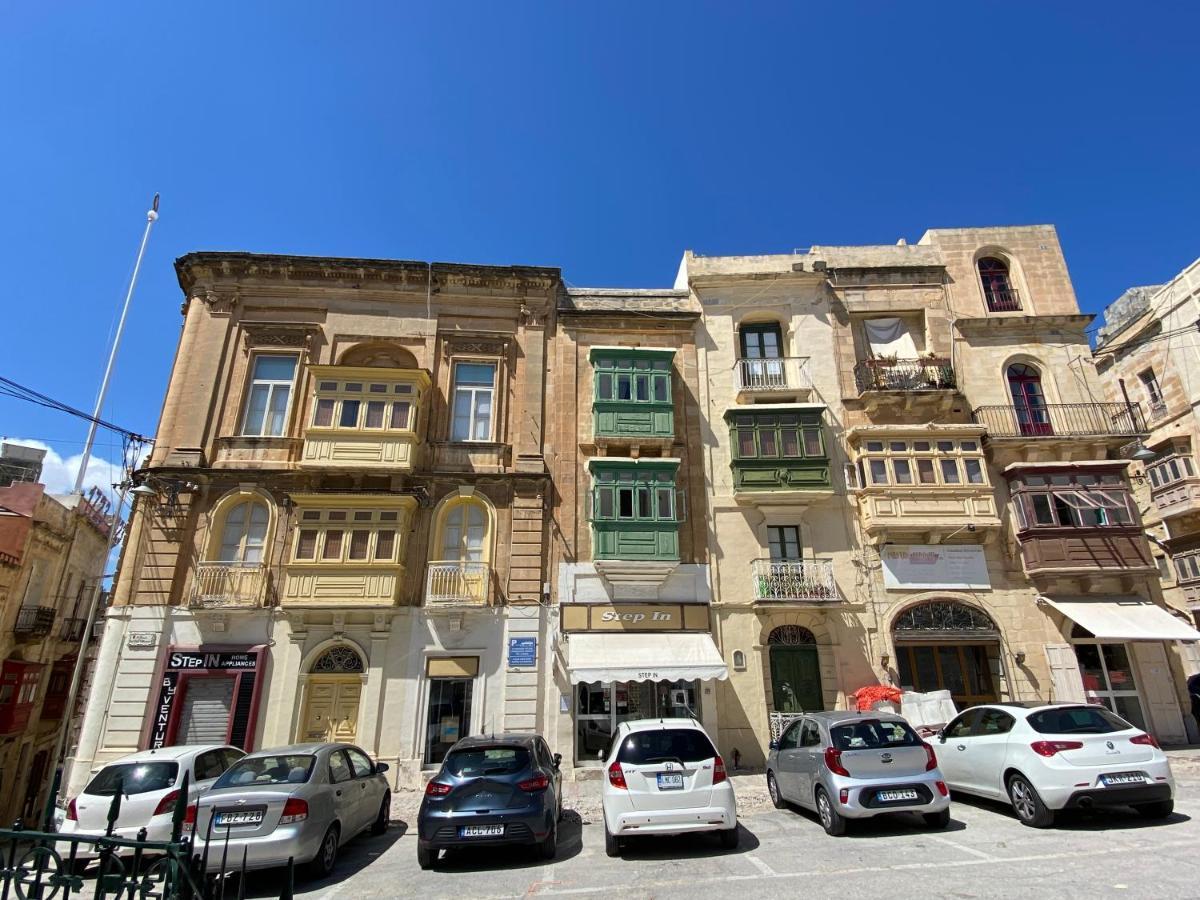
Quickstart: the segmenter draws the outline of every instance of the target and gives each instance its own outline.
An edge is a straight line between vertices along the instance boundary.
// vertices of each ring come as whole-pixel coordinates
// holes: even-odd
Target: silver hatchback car
[[[898,812],[920,812],[929,826],[940,828],[949,824],[949,791],[938,768],[934,749],[923,741],[901,716],[885,712],[808,712],[788,725],[778,741],[771,742],[766,774],[769,793],[776,809],[790,802],[815,810],[827,834],[844,835],[848,820]]]
[[[254,752],[235,763],[188,810],[184,827],[194,831],[194,853],[207,856],[207,870],[240,869],[244,857],[247,870],[285,866],[289,859],[308,866],[310,875],[322,878],[332,870],[339,847],[364,830],[380,835],[387,829],[391,798],[385,776],[386,764],[373,762],[359,747],[340,743],[310,743]]]

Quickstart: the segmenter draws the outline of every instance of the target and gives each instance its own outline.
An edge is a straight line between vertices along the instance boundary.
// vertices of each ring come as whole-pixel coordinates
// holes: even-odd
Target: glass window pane
[[[879,441],[868,441],[866,444],[866,448],[868,452],[883,452],[883,442]]]
[[[907,459],[894,459],[892,463],[896,484],[912,484],[912,475],[910,463]]]
[[[1049,495],[1038,493],[1030,496],[1033,508],[1035,523],[1041,525],[1053,525],[1055,522],[1051,507]]]
[[[322,391],[336,391],[338,388],[338,382],[319,382],[318,389]]]
[[[1101,663],[1099,645],[1091,644],[1076,644],[1075,651],[1081,674],[1084,690],[1089,692],[1104,691],[1110,690]]]
[[[800,458],[799,433],[797,429],[792,427],[786,427],[781,429],[780,433],[782,441],[782,456],[785,458]]]
[[[409,429],[409,421],[411,405],[408,401],[397,401],[392,404],[390,423],[390,427],[394,429]]]
[[[902,441],[894,441],[889,443],[889,448],[892,453],[902,453],[907,451],[907,443]]]
[[[291,381],[293,377],[297,360],[296,356],[258,355],[255,359],[253,374],[253,380],[258,381],[266,380],[273,381]]]
[[[451,436],[453,441],[464,441],[469,439],[471,434],[471,404],[472,400],[471,393],[467,391],[459,391],[455,396],[454,411]]]
[[[603,400],[612,399],[613,389],[613,376],[609,373],[600,373],[598,379],[597,398]]]
[[[915,452],[928,452],[931,448],[930,442],[926,441],[917,441],[912,445]]]
[[[674,519],[673,506],[674,490],[669,488],[656,488],[657,506],[657,518],[661,520],[670,520]]]
[[[332,424],[335,400],[326,398],[317,400],[314,412],[313,425],[319,427],[326,427]]]
[[[952,441],[937,441],[937,448],[939,452],[953,452],[955,447],[954,442]]]
[[[318,533],[316,529],[301,529],[299,533],[295,555],[297,559],[305,559],[310,560],[315,557]]]
[[[360,402],[357,400],[343,400],[339,420],[340,427],[349,428],[353,428],[357,426]]]
[[[632,399],[632,380],[630,375],[626,374],[620,374],[617,378],[617,400],[628,400]]]
[[[649,401],[649,375],[639,375],[635,377],[636,397],[637,401]]]
[[[619,516],[622,518],[632,518],[634,509],[633,488],[619,488],[618,493]]]
[[[611,519],[614,514],[614,506],[613,489],[610,487],[602,487],[598,489],[599,505],[599,517],[606,519]]]
[[[776,434],[774,428],[764,428],[759,431],[759,441],[761,456],[766,457],[776,457],[778,453]]]
[[[886,484],[888,481],[886,461],[882,459],[870,459],[871,482],[877,484]]]
[[[382,401],[374,401],[368,401],[365,418],[365,427],[370,428],[382,428],[384,424],[384,417],[386,404]]]
[[[979,460],[971,459],[965,459],[964,464],[968,483],[975,484],[982,484],[984,481],[981,464]]]
[[[652,505],[650,493],[650,489],[646,487],[639,487],[637,490],[637,517],[649,520],[652,516]]]
[[[262,435],[270,387],[266,385],[259,384],[252,387],[248,403],[243,432],[248,435]]]
[[[490,420],[492,408],[492,395],[490,391],[477,391],[475,395],[475,404],[474,417],[475,421],[474,440],[488,440],[491,436],[491,429]]]
[[[357,393],[362,392],[363,387],[362,383],[346,383],[344,389],[347,392],[353,392]]]
[[[366,560],[368,555],[370,532],[363,530],[354,530],[351,535],[348,558],[352,560]]]
[[[341,529],[331,529],[326,532],[325,540],[325,544],[323,549],[322,558],[326,560],[341,559],[341,553],[343,533]]]
[[[653,378],[653,386],[654,400],[657,402],[665,402],[669,400],[668,392],[669,380],[668,376],[658,375]]]
[[[754,429],[744,428],[738,430],[738,457],[744,459],[756,457],[755,436]]]
[[[383,384],[371,384],[369,387],[369,391],[373,393],[387,393],[387,385]]]
[[[1102,644],[1101,647],[1112,691],[1132,691],[1137,689],[1133,667],[1130,662],[1125,645],[1121,644]]]
[[[457,385],[464,385],[493,386],[496,365],[487,363],[472,363],[458,362],[455,367],[455,381]]]
[[[284,434],[285,428],[285,419],[290,393],[290,385],[272,385],[270,398],[267,428],[266,433],[271,436],[279,436]]]
[[[976,452],[978,449],[978,445],[976,441],[962,441],[960,444],[961,450],[965,452]]]
[[[375,560],[390,560],[394,557],[395,541],[395,531],[391,529],[385,529],[378,532],[375,552],[374,556]]]
[[[822,447],[820,430],[817,428],[806,428],[804,431],[804,451],[806,457],[815,458],[823,457],[824,453]]]
[[[916,459],[919,482],[923,484],[932,484],[937,482],[932,460],[927,458],[920,458]]]
[[[944,459],[940,461],[941,467],[943,482],[947,484],[958,484],[960,480],[957,461],[953,459]]]

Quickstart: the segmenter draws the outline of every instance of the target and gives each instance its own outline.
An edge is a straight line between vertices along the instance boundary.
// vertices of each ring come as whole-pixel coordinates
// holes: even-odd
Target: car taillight
[[[1081,749],[1084,743],[1077,741],[1036,741],[1031,744],[1031,749],[1036,753],[1041,756],[1049,758],[1062,751]]]
[[[712,784],[716,785],[727,781],[727,774],[725,765],[722,756],[716,755],[714,762]]]
[[[1143,733],[1130,738],[1130,744],[1148,745],[1157,748],[1161,748],[1158,742],[1152,735]]]
[[[934,748],[929,743],[923,743],[923,745],[927,755],[926,771],[933,771],[937,766],[937,760]]]
[[[619,762],[614,761],[608,769],[608,778],[611,786],[623,790],[627,790],[628,788],[623,771]]]
[[[196,823],[198,811],[197,805],[193,804],[187,807],[182,824],[182,831],[189,832],[193,831]]]
[[[850,774],[840,761],[842,752],[834,747],[827,747],[824,752],[824,760],[827,767],[833,774],[844,776],[849,776]]]
[[[308,816],[309,807],[307,801],[297,798],[289,798],[285,803],[280,820],[280,824],[288,824],[305,820]]]
[[[180,790],[173,790],[167,794],[160,800],[155,809],[153,815],[161,815],[171,812],[180,794]]]
[[[431,797],[441,797],[447,795],[451,790],[451,785],[435,781],[431,781],[426,784],[425,795]]]
[[[68,802],[66,813],[66,819],[70,821],[78,821],[78,816],[76,804],[76,800],[73,798]]]
[[[944,781],[938,781],[935,782],[936,787],[941,796],[945,797],[949,795],[949,792],[947,786]]]
[[[528,792],[534,792],[546,789],[549,785],[549,777],[542,773],[539,773],[532,778],[519,782],[517,786],[520,790]]]

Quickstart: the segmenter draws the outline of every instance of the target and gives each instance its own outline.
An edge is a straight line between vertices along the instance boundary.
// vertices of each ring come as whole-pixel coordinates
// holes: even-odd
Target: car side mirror
[[[946,743],[946,736],[944,730],[939,730],[935,735],[935,736],[939,743]]]
[[[552,757],[555,770],[561,768],[562,755],[559,753],[554,753]]]
[[[387,772],[389,769],[389,765],[384,762],[377,762],[375,765],[375,774],[381,774]]]
[[[768,747],[769,750],[773,751],[778,749],[779,743],[777,740],[770,740]]]

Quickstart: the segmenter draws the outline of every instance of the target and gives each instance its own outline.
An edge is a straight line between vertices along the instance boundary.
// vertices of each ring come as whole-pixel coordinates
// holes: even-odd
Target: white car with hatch
[[[624,838],[642,835],[669,835],[694,832],[715,831],[724,847],[733,849],[739,843],[735,795],[723,761],[703,727],[695,720],[665,718],[626,721],[618,725],[605,758],[606,776],[601,785],[606,855],[619,856]]]
[[[246,755],[240,748],[224,745],[179,745],[135,753],[109,763],[96,772],[80,794],[69,801],[64,821],[58,831],[63,834],[105,835],[108,823],[108,813],[119,784],[122,795],[120,809],[112,836],[134,841],[140,829],[146,828],[149,841],[166,841],[170,838],[172,817],[185,774],[189,777],[189,801],[193,801],[233,764]],[[75,854],[76,868],[80,870],[97,857],[94,847],[80,843]],[[65,860],[70,857],[70,842],[59,842],[56,849]]]
[[[1102,706],[1073,704],[1036,705],[992,704],[969,708],[958,715],[933,739],[943,776],[952,790],[1010,802],[1020,822],[1031,827],[1049,827],[1060,810],[1130,806],[1145,818],[1164,819],[1173,812],[1174,782],[1168,760],[1154,738]]]

